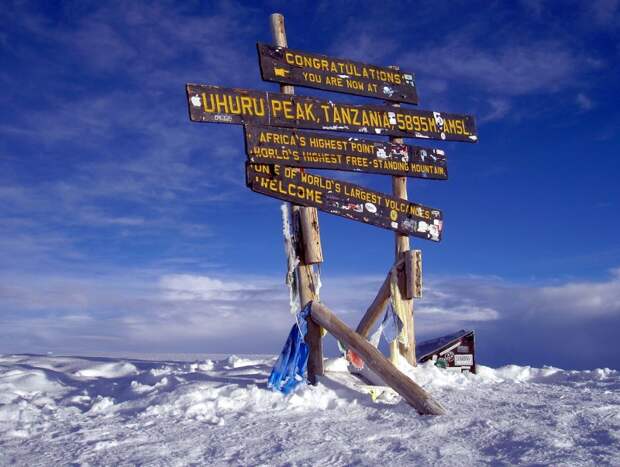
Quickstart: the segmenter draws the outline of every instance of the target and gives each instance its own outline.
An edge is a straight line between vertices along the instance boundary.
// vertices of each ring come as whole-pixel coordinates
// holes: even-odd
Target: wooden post
[[[320,303],[313,302],[310,315],[311,319],[329,331],[332,335],[352,349],[359,355],[368,367],[381,377],[385,383],[389,385],[422,415],[445,415],[445,409],[424,390],[407,376],[401,372],[384,357],[381,352],[360,335],[350,329],[328,309]]]
[[[415,344],[413,314],[413,300],[402,300],[402,308],[408,310],[404,319],[404,324],[407,340],[407,345],[398,344],[396,340],[390,344],[390,358],[392,362],[396,364],[398,358],[396,354],[400,353],[410,365],[416,366]],[[408,200],[407,187],[407,177],[398,177],[394,176],[392,179],[393,196]],[[409,237],[395,232],[395,259],[398,260],[404,252],[410,249]],[[389,140],[394,143],[403,144],[404,142],[403,138],[390,137]],[[400,104],[386,102],[394,107],[400,107]],[[398,69],[398,67],[389,67],[391,68]],[[391,300],[395,300],[394,296]]]
[[[407,341],[407,345],[398,344],[400,352],[411,366],[416,366],[414,326],[413,313],[413,299],[409,300],[402,298],[403,308],[408,311],[404,317],[404,324],[406,332]],[[407,199],[406,177],[393,177],[393,194],[399,198]],[[397,259],[401,253],[409,251],[409,237],[395,232],[395,254]],[[393,142],[402,143],[402,138],[390,138]],[[393,343],[390,348],[392,352]],[[392,297],[393,301],[396,298]]]
[[[311,264],[322,261],[322,254],[318,222],[318,216],[315,208],[306,208],[296,205],[292,205],[292,218],[293,226],[298,232],[297,238],[299,243],[295,248],[300,254],[300,261],[297,270],[298,287],[301,307],[303,308],[307,303],[316,299],[316,279]],[[311,384],[316,384],[318,376],[324,375],[321,331],[320,326],[308,318],[308,326],[306,338],[306,342],[309,348],[308,371],[308,379]],[[284,23],[284,18],[280,13],[275,13],[270,16],[270,23],[272,39],[275,46],[288,47]],[[294,87],[289,85],[280,85],[280,92],[286,94],[294,94]]]
[[[317,210],[314,208],[303,208],[299,209],[303,250],[303,261],[307,264],[315,264],[323,262],[323,258],[320,235]]]

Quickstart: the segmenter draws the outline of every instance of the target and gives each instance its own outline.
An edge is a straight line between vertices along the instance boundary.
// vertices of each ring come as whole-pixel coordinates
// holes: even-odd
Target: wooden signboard
[[[414,74],[389,68],[299,51],[258,43],[257,45],[262,79],[268,81],[371,97],[398,102],[417,104],[418,100]]]
[[[246,166],[246,183],[252,191],[297,204],[316,208],[322,211],[373,225],[401,233],[440,242],[443,226],[441,210],[430,208],[346,182],[332,179],[305,172],[298,168],[279,165],[248,164]]]
[[[297,167],[353,171],[444,180],[448,178],[445,151],[402,144],[359,139],[314,132],[271,127],[245,126],[245,130],[246,152],[251,163],[278,164]]]
[[[405,137],[427,138],[451,141],[476,142],[477,138],[473,116],[414,109],[397,108],[377,105],[356,105],[322,100],[310,97],[206,85],[188,84],[186,88],[191,121],[237,124],[246,124],[342,131]]]

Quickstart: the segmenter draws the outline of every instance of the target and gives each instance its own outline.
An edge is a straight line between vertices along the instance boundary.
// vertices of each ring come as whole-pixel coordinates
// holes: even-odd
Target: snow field
[[[221,360],[179,361],[120,360],[103,358],[8,355],[0,357],[0,464],[35,465],[79,464],[84,465],[144,464],[151,465],[186,465],[190,463],[216,465],[310,465],[398,465],[402,464],[465,465],[492,463],[574,465],[620,465],[620,374],[614,370],[567,371],[552,367],[534,368],[511,365],[496,369],[480,366],[478,375],[456,373],[427,365],[405,370],[408,374],[428,391],[449,411],[443,417],[421,417],[398,396],[381,398],[374,403],[368,395],[348,387],[340,376],[346,369],[346,361],[338,359],[327,362],[329,373],[317,387],[303,386],[287,397],[264,388],[274,357],[244,358],[233,356]]]

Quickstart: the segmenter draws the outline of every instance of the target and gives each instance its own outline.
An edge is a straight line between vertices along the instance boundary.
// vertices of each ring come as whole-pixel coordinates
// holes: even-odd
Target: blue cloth
[[[401,320],[395,312],[390,304],[386,312],[384,319],[382,323],[383,331],[383,335],[388,343],[393,342],[399,335],[402,331],[403,327],[403,324]]]
[[[273,368],[268,380],[268,387],[286,394],[290,393],[302,382],[306,380],[307,365],[309,352],[308,347],[304,340],[307,333],[307,324],[306,319],[310,314],[312,302],[309,302],[296,316],[297,323],[293,325],[283,349]]]

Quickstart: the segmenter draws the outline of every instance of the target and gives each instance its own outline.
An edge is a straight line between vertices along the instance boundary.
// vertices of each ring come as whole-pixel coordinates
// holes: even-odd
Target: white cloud
[[[174,274],[156,271],[127,271],[118,270],[85,277],[52,274],[2,275],[0,292],[0,352],[83,351],[109,351],[240,352],[278,352],[293,321],[288,309],[288,293],[280,278],[194,274]],[[490,277],[433,277],[426,281],[423,299],[415,301],[416,330],[419,340],[464,328],[472,328],[481,331],[483,345],[515,345],[515,339],[527,340],[529,349],[550,352],[548,337],[561,329],[573,339],[613,347],[607,334],[611,323],[620,324],[620,269],[616,269],[605,281],[571,281],[555,285],[524,285]],[[382,281],[381,277],[325,277],[321,300],[353,328],[359,321]],[[552,347],[564,358],[570,359],[572,349]],[[523,355],[525,347],[514,355]]]
[[[610,280],[603,282],[573,282],[557,286],[542,287],[538,292],[540,303],[545,309],[558,314],[567,319],[587,319],[605,315],[620,315],[620,269],[614,269]]]
[[[159,282],[161,289],[163,289],[163,298],[170,301],[207,300],[217,299],[220,300],[233,301],[241,296],[241,294],[250,290],[257,290],[256,285],[248,282],[225,281],[218,279],[205,276],[186,274],[164,275]]]
[[[599,316],[620,316],[620,270],[613,269],[608,280],[598,281],[569,281],[559,285],[522,285],[499,280],[480,277],[468,278],[435,279],[429,286],[432,290],[436,288],[442,291],[443,295],[437,296],[433,293],[429,298],[432,303],[439,302],[440,306],[450,309],[454,309],[464,303],[483,308],[490,307],[497,312],[497,319],[507,319],[528,320],[533,319],[552,320],[585,320]]]
[[[417,328],[422,330],[425,335],[451,332],[458,329],[475,327],[480,322],[494,321],[500,318],[500,313],[496,310],[492,308],[479,306],[471,304],[459,304],[446,307],[439,305],[426,304],[415,308],[414,310]]]

